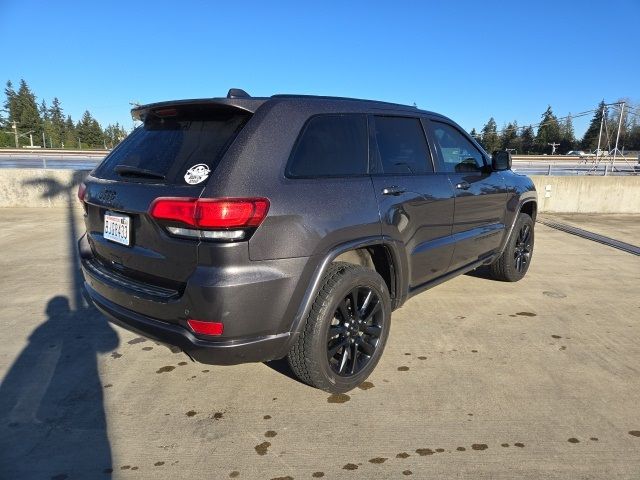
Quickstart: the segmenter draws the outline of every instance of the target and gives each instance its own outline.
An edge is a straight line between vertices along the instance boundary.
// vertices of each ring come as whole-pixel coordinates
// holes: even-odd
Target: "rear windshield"
[[[99,165],[94,173],[95,177],[122,181],[162,183],[186,185],[204,183],[219,162],[223,154],[250,117],[249,113],[235,109],[215,110],[191,107],[179,110],[169,108],[159,111],[160,117],[151,112],[147,116],[143,125],[137,128]]]

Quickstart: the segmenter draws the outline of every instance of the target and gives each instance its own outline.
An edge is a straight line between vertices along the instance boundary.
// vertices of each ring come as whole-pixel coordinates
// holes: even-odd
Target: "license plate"
[[[104,238],[120,244],[130,246],[130,217],[125,215],[112,213],[106,213],[104,219],[104,230],[103,234]]]

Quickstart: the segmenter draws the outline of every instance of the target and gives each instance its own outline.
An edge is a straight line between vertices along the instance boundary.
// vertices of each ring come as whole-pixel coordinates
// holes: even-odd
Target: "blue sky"
[[[240,87],[257,96],[278,93],[299,93],[361,97],[410,104],[450,116],[467,129],[479,128],[493,115],[500,126],[515,119],[521,124],[537,122],[549,103],[558,116],[592,109],[602,98],[609,102],[624,97],[640,103],[640,0],[578,1],[482,1],[296,2],[132,1],[70,2],[64,1],[0,0],[0,30],[5,52],[0,67],[0,81],[26,79],[39,98],[49,101],[58,95],[65,111],[77,120],[86,108],[104,125],[117,121],[131,128],[128,101],[150,102],[176,98],[224,96],[230,87]],[[575,121],[576,133],[583,134],[588,118]]]

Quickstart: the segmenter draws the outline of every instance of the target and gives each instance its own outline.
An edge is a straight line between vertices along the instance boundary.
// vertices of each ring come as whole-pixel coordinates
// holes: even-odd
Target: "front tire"
[[[517,220],[506,246],[502,254],[490,267],[491,276],[495,279],[503,281],[516,282],[523,278],[528,270],[533,255],[534,239],[534,221],[527,213],[519,213]]]
[[[381,356],[389,334],[391,310],[390,296],[386,284],[379,274],[369,268],[336,261],[327,270],[302,332],[287,356],[289,365],[298,378],[309,385],[333,393],[341,393],[351,390],[363,382],[374,369]]]

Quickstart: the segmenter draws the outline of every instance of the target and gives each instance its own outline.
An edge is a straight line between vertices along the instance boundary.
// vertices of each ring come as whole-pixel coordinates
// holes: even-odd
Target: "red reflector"
[[[156,219],[174,221],[200,228],[222,228],[257,227],[264,220],[269,208],[269,201],[265,198],[199,199],[166,198],[158,198],[153,203],[150,210],[151,216]]]
[[[86,193],[86,186],[84,183],[80,183],[80,186],[79,184],[77,195],[80,202],[84,202],[84,198]]]
[[[223,331],[223,323],[219,322],[202,321],[198,320],[190,319],[187,322],[191,329],[196,333],[200,334],[217,336],[222,335]]]

